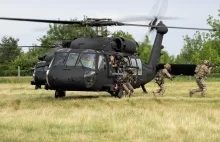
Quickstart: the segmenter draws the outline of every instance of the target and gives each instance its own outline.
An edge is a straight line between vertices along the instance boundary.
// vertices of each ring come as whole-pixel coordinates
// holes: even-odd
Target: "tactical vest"
[[[156,76],[156,79],[163,79],[165,77],[162,71],[162,70],[163,69],[159,70]]]
[[[206,75],[206,73],[202,67],[202,65],[200,65],[197,70],[199,71],[196,72],[196,76],[201,77],[207,76]],[[196,71],[196,70],[195,69],[195,71]]]

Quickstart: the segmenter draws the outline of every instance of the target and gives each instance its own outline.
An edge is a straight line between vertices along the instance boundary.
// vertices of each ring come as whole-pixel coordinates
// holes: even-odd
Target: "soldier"
[[[114,70],[115,71],[116,71],[117,65],[115,59],[115,58],[112,54],[110,57],[110,61],[111,65]]]
[[[164,80],[164,78],[169,78],[171,81],[175,76],[170,74],[170,73],[167,71],[171,69],[171,65],[169,64],[165,64],[164,67],[164,69],[159,70],[155,78],[156,82],[160,88],[160,89],[153,91],[154,96],[156,96],[156,95],[158,92],[160,96],[164,96],[163,95],[165,91]]]
[[[133,76],[131,78],[131,74],[133,74],[133,72],[129,69],[125,69],[125,71],[124,71],[122,76],[119,78],[119,82],[122,87],[122,88],[125,92],[124,96],[126,97],[129,96],[129,97],[133,94],[134,90],[133,86],[131,85],[131,81],[133,81],[133,83],[136,83],[135,77],[134,79]]]
[[[128,59],[123,56],[123,53],[118,53],[116,56],[116,57],[117,71],[120,72],[124,72],[126,67],[128,64]]]
[[[130,69],[126,69],[126,72],[128,72],[129,80],[129,84],[125,84],[128,86],[129,86],[130,90],[129,98],[134,92],[134,89],[132,85],[133,83],[133,85],[136,84],[137,80],[137,76],[133,75],[135,73]]]
[[[193,94],[197,92],[201,92],[202,97],[205,97],[206,90],[207,90],[204,78],[205,78],[207,74],[211,72],[212,68],[213,67],[209,67],[209,62],[208,60],[204,60],[203,64],[199,65],[198,64],[195,70],[195,74],[196,82],[198,86],[198,88],[196,89],[192,89],[190,92],[190,96],[191,98]]]

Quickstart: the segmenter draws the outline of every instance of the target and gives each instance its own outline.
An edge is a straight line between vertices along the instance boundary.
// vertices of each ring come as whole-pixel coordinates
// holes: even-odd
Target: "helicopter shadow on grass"
[[[62,98],[58,98],[61,99],[65,100],[68,99],[75,99],[73,100],[82,99],[90,99],[105,98],[110,98],[113,96],[109,95],[105,95],[99,94],[101,95],[79,95],[67,96]]]

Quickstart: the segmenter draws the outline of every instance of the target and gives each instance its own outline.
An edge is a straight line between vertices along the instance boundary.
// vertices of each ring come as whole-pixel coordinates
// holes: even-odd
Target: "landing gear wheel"
[[[35,85],[35,89],[39,89],[40,88],[41,90],[41,85]]]
[[[45,90],[46,90],[50,89],[49,88],[48,84],[46,82],[45,84],[45,88],[44,86]]]
[[[65,97],[66,94],[65,91],[60,91],[56,90],[55,93],[55,98],[64,97]]]

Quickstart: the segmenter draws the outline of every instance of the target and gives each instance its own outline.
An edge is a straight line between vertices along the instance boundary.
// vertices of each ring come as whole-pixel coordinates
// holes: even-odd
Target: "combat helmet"
[[[167,63],[164,65],[164,68],[168,68],[167,69],[171,68],[171,65]]]
[[[123,58],[123,53],[117,53],[116,55],[116,59],[119,60],[122,58]]]
[[[204,60],[203,64],[204,63],[206,65],[210,64],[209,63],[209,60]]]

